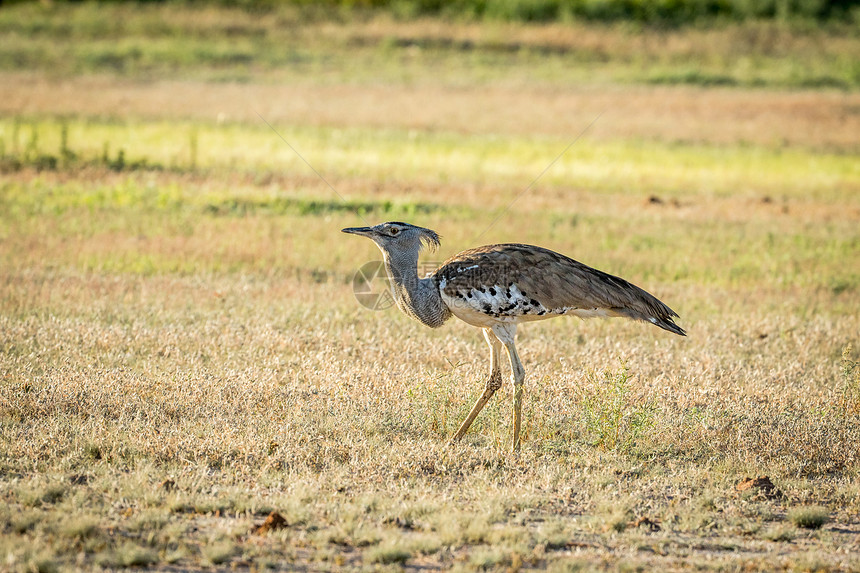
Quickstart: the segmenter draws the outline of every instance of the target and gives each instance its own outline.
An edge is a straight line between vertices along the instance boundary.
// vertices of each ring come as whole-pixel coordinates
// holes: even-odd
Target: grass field
[[[860,101],[849,69],[859,40],[849,27],[823,31],[757,24],[666,31],[662,74],[687,80],[657,83],[631,56],[655,41],[654,31],[577,24],[537,26],[378,19],[292,21],[284,12],[257,18],[224,9],[25,6],[0,9],[0,222],[0,570],[38,571],[140,568],[167,570],[651,570],[850,571],[860,569]],[[441,232],[442,250],[422,258],[426,268],[476,243],[513,241],[544,245],[644,286],[679,312],[686,339],[634,322],[561,319],[520,327],[518,347],[527,370],[522,453],[510,454],[510,386],[498,394],[455,448],[445,444],[484,386],[488,353],[479,332],[459,322],[431,331],[393,310],[373,312],[360,306],[351,291],[354,272],[380,255],[370,242],[340,234],[341,227],[403,219]],[[752,30],[769,30],[779,41],[748,44],[749,77],[739,73],[732,43]],[[302,58],[282,60],[265,49],[313,37]],[[138,67],[92,56],[134,44]],[[700,69],[736,78],[716,86],[695,78]],[[206,55],[241,50],[249,59],[216,63]],[[283,527],[256,532],[271,511],[284,517]],[[767,475],[778,490],[740,484]],[[842,80],[815,84],[815,73]]]

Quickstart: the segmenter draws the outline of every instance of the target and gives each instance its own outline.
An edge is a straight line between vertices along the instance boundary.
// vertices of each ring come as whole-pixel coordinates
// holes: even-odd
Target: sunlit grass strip
[[[571,141],[548,137],[536,138],[420,132],[412,130],[275,126],[277,134],[263,123],[256,125],[163,121],[136,121],[110,122],[74,119],[0,118],[0,157],[6,170],[29,166],[59,170],[93,163],[117,170],[155,169],[182,172],[266,171],[315,177],[302,157],[327,178],[359,177],[381,180],[410,180],[437,184],[466,181],[500,185],[507,190],[524,190]],[[672,197],[744,195],[809,198],[832,200],[860,189],[860,169],[852,156],[799,149],[772,149],[750,146],[685,145],[640,141],[593,141],[586,138],[570,147],[539,181],[541,186],[585,188],[626,193],[662,193]]]

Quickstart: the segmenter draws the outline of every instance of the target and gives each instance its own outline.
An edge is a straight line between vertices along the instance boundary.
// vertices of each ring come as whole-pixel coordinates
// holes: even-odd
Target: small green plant
[[[63,166],[67,166],[73,162],[76,158],[76,154],[70,149],[68,141],[68,123],[64,121],[61,125],[60,130],[60,156]]]
[[[31,126],[31,135],[24,152],[24,157],[25,161],[34,161],[39,155],[39,133],[37,125],[34,122]]]
[[[593,445],[606,450],[626,450],[635,445],[637,439],[649,428],[653,425],[653,409],[650,403],[638,404],[633,402],[630,397],[630,376],[626,364],[622,361],[619,371],[604,370],[601,376],[591,371],[588,375],[589,382],[581,392],[580,400],[585,428],[589,435],[589,441]]]
[[[87,444],[84,448],[84,453],[85,457],[89,459],[94,461],[102,459],[102,453],[101,449],[98,445],[94,444]]]
[[[123,149],[119,149],[116,160],[112,162],[109,162],[108,166],[112,169],[116,171],[122,171],[125,166],[125,153]]]
[[[443,372],[432,379],[420,381],[413,387],[408,390],[408,395],[426,414],[426,418],[429,422],[429,430],[433,435],[446,436],[451,430],[449,426],[457,421],[461,413],[456,409],[461,407],[454,397],[456,387],[460,378],[456,371],[462,364],[451,364],[449,370]]]
[[[819,529],[829,521],[829,512],[826,508],[818,506],[809,506],[796,508],[792,510],[788,513],[788,518],[795,526],[807,529]]]

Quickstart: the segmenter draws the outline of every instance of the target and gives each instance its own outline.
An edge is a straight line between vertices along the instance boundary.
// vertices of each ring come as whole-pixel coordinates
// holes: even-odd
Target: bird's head
[[[364,236],[373,240],[385,255],[413,253],[417,256],[423,245],[433,251],[440,246],[440,238],[436,231],[401,222],[388,222],[369,227],[342,228],[342,232]]]

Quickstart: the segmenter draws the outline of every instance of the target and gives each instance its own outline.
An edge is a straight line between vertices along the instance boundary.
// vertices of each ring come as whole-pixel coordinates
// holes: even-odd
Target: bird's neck
[[[442,300],[434,279],[419,279],[417,271],[418,257],[417,253],[399,253],[395,255],[385,254],[385,266],[391,285],[392,293],[397,304],[401,311],[426,325],[434,328],[442,325],[450,317],[450,312]]]

